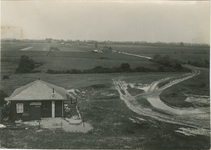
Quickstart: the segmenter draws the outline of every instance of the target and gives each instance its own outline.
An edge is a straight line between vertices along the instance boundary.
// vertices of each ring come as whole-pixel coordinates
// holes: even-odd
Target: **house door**
[[[40,120],[41,118],[41,106],[39,105],[31,105],[31,120]]]

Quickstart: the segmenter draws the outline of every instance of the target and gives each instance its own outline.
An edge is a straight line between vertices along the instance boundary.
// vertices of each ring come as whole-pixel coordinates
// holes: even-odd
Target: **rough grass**
[[[127,82],[136,83],[149,84],[154,81],[167,77],[176,76],[180,75],[182,73],[159,73],[124,73],[120,74],[116,73],[108,74],[84,74],[72,75],[66,74],[52,75],[43,73],[31,74],[12,74],[8,80],[1,80],[1,88],[7,95],[11,95],[14,90],[19,87],[34,81],[38,78],[45,81],[65,88],[66,89],[85,87],[91,90],[93,88],[99,92],[95,94],[87,94],[83,99],[79,100],[80,110],[86,122],[90,123],[95,128],[87,133],[69,133],[59,129],[54,131],[46,129],[38,133],[38,127],[31,127],[27,130],[23,129],[18,130],[6,129],[0,129],[0,135],[1,147],[10,148],[18,148],[51,149],[57,149],[62,148],[67,149],[71,149],[75,148],[80,149],[84,148],[91,149],[136,149],[159,150],[182,149],[210,149],[210,138],[203,136],[192,136],[188,137],[174,131],[182,126],[157,121],[145,116],[139,116],[126,107],[125,103],[115,96],[113,97],[107,97],[100,92],[109,92],[113,90],[112,87],[102,86],[104,84],[112,84],[112,79],[119,79]],[[164,94],[164,102],[176,106],[177,104],[184,106],[184,99],[178,101],[179,96],[169,96],[172,92],[183,93],[208,95],[209,87],[209,71],[207,70],[200,75],[165,90],[161,95]],[[96,61],[96,62],[108,65],[106,61],[112,61],[111,65],[116,65],[117,62],[124,61],[130,61],[130,64],[135,61],[139,61],[140,65],[147,65],[140,58],[132,57],[131,56],[127,57],[122,55],[96,54],[79,52],[82,54],[76,53],[61,52],[57,53],[60,58],[60,60],[56,60],[56,57],[52,56],[50,58],[61,65],[63,63],[63,59],[67,58],[65,66],[84,66],[89,62],[97,60],[101,57],[107,57],[107,59],[100,62]],[[48,62],[48,58],[46,58],[47,52],[36,51],[38,52],[22,51],[18,52],[14,51],[5,51],[2,55],[6,62],[15,61],[19,59],[21,55],[25,54],[39,62],[38,60]],[[145,53],[146,55],[152,55],[158,52],[164,54],[166,53],[174,55],[174,51],[172,50],[151,48],[151,51],[147,48],[140,49],[139,47],[130,52],[133,53]],[[138,116],[147,120],[147,122],[142,124],[133,123],[129,118],[134,118]],[[91,46],[78,46],[83,50],[91,51]],[[146,101],[140,101],[144,106],[149,107],[149,103]],[[71,50],[67,47],[63,46],[63,51]],[[129,47],[122,48],[120,45],[120,49],[127,51]],[[78,61],[69,61],[70,58],[78,59]],[[181,51],[177,48],[177,56]],[[72,51],[75,50],[75,46],[72,45]],[[190,50],[186,57],[193,51]],[[83,63],[77,65],[81,60]],[[41,45],[40,49],[44,48]],[[68,57],[62,57],[66,55]]]
[[[133,118],[137,116],[137,115],[128,109],[124,103],[124,102],[116,98],[111,101],[91,101],[80,101],[80,110],[86,122],[88,122],[95,128],[87,133],[69,133],[59,129],[53,130],[43,129],[40,133],[38,127],[28,127],[28,130],[23,129],[17,130],[6,129],[0,130],[0,134],[1,146],[7,148],[23,148],[27,149],[31,148],[36,149],[61,149],[65,148],[72,149],[80,149],[84,148],[89,149],[149,149],[153,150],[162,149],[208,149],[209,147],[209,138],[202,136],[195,136],[189,137],[173,132],[181,126],[161,122],[142,116],[138,116],[147,120],[147,122],[141,124],[133,123],[129,118]]]
[[[173,86],[163,91],[160,96],[161,100],[168,104],[172,106],[181,107],[191,107],[192,105],[193,104],[184,101],[187,97],[184,95],[187,94],[201,95],[205,95],[209,96],[210,92],[209,79],[209,69],[201,69],[199,68],[197,69],[201,71],[200,75],[199,75],[187,80]]]
[[[47,52],[35,51],[31,52],[27,51],[18,51],[14,52],[10,51],[2,52],[2,57],[3,57],[2,61],[17,61],[20,59],[21,55],[25,55],[28,56],[35,61],[44,63],[45,64],[36,69],[45,72],[49,69],[58,70],[66,70],[77,69],[82,70],[89,69],[93,68],[97,66],[101,66],[107,68],[115,67],[119,67],[122,63],[126,63],[130,64],[131,68],[141,67],[145,67],[154,69],[158,69],[158,65],[148,60],[143,58],[133,57],[121,54],[113,53],[104,53],[82,52],[51,52],[47,57]],[[101,59],[102,57],[106,57],[108,59]],[[6,69],[8,67],[6,66],[2,66]]]
[[[159,73],[156,74],[152,73],[105,74],[71,75],[48,75],[40,73],[36,74],[13,75],[9,77],[10,79],[1,83],[2,87],[9,96],[15,88],[33,81],[38,77],[45,81],[61,86],[67,89],[74,88],[78,88],[81,90],[87,91],[83,98],[79,100],[80,111],[85,121],[91,124],[95,128],[87,133],[69,133],[59,129],[53,131],[49,129],[43,129],[43,131],[39,132],[38,127],[30,127],[27,130],[23,128],[19,130],[5,129],[0,130],[1,147],[10,148],[22,148],[29,149],[27,148],[40,149],[58,149],[62,148],[67,149],[80,149],[84,148],[91,149],[149,149],[153,150],[162,149],[209,149],[209,137],[201,136],[194,136],[188,137],[179,133],[175,133],[175,130],[182,126],[157,121],[149,117],[138,115],[130,110],[123,101],[118,98],[120,97],[112,97],[106,98],[105,93],[110,93],[117,94],[112,85],[112,79],[116,78],[133,82],[145,83],[149,83],[167,76],[176,76],[179,74]],[[140,124],[134,123],[128,118],[134,118],[139,117],[143,118],[147,121]],[[149,103],[141,101],[144,106],[148,107]]]
[[[42,73],[38,73],[20,74],[13,74],[11,75],[9,80],[1,80],[1,89],[8,95],[12,94],[13,91],[17,88],[21,86],[25,85],[38,79],[39,78],[45,81],[65,88],[66,89],[78,88],[100,84],[111,84],[113,79],[122,80],[128,82],[135,83],[150,84],[154,81],[171,76],[176,76],[182,73],[161,73],[157,72],[156,74],[154,73],[121,73],[97,74],[76,74],[78,75],[70,74],[54,74],[54,75]]]

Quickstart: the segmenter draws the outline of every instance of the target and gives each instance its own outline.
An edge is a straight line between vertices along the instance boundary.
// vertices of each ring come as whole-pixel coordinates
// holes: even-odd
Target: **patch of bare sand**
[[[67,132],[81,132],[85,133],[93,129],[93,128],[90,124],[83,122],[80,120],[73,120],[69,119],[69,121],[67,121],[61,118],[43,118],[40,122],[40,124],[41,128],[45,128],[52,129],[60,128]],[[22,123],[24,123],[24,124],[32,126],[39,126],[39,121],[27,121]]]

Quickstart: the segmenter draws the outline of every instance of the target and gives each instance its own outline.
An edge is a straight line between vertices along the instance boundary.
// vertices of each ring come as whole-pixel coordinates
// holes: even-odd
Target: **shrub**
[[[120,67],[123,71],[129,71],[130,69],[130,65],[127,63],[122,63]]]
[[[5,79],[9,79],[9,76],[7,75],[3,75],[3,81]]]
[[[7,98],[7,94],[5,93],[1,90],[0,91],[0,107],[4,105],[6,102],[4,99],[6,96]]]
[[[15,72],[18,73],[29,73],[35,68],[35,64],[33,60],[31,59],[29,59],[29,57],[25,55],[22,55],[20,59],[20,61],[18,67]]]
[[[7,105],[5,100],[3,99],[8,96],[6,95],[8,94],[5,94],[1,89],[0,91],[0,121],[2,124],[3,119],[7,118],[11,118],[10,114],[11,108],[10,110],[10,105]]]

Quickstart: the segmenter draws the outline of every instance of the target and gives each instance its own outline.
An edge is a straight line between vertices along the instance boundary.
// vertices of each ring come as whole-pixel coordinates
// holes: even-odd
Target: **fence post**
[[[39,130],[40,128],[40,121],[38,121],[39,123]]]

